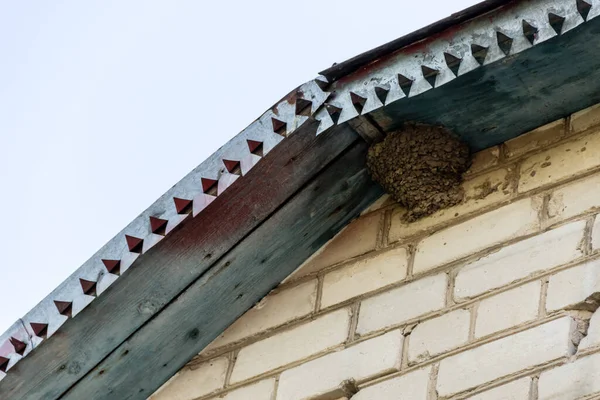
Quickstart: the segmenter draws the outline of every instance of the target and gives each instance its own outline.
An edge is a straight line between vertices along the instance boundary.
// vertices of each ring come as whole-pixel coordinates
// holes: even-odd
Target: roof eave
[[[365,176],[364,155],[367,146],[355,121],[360,117],[375,131],[392,131],[407,120],[448,125],[477,149],[500,143],[525,131],[600,101],[600,56],[588,49],[598,45],[600,7],[595,3],[583,16],[580,2],[539,0],[496,8],[484,18],[467,18],[460,26],[379,58],[330,84],[323,78],[306,83],[278,103],[176,185],[104,247],[43,302],[0,338],[0,356],[11,356],[8,374],[0,384],[1,397],[75,398],[85,392],[88,398],[145,398],[272,287],[328,239],[382,191]],[[22,335],[27,347],[20,355],[3,344],[15,335]],[[121,277],[108,273],[102,260],[121,260]],[[84,293],[80,279],[97,282],[97,297]],[[54,300],[70,302],[72,319],[60,312]],[[548,21],[549,12],[564,18],[560,33]],[[166,222],[165,230],[156,234],[150,216]],[[30,323],[48,323],[45,340]],[[500,45],[498,31],[512,40],[508,51]],[[140,246],[129,247],[125,235],[144,240]],[[477,58],[472,43],[486,48],[485,56]],[[410,89],[400,85],[399,74],[411,79]],[[232,174],[226,161],[239,162],[239,170]],[[450,65],[444,54],[451,54],[461,62]],[[174,198],[190,201],[188,208],[174,203]],[[525,32],[524,21],[538,32]],[[262,144],[262,155],[256,155],[256,143]],[[245,260],[243,269],[234,260]]]

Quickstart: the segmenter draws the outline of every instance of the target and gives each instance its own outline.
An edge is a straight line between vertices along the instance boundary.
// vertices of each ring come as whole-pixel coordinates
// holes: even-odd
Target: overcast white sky
[[[53,1],[0,0],[0,169],[2,224],[0,235],[0,333],[27,312],[161,194],[293,88],[317,75],[318,71],[433,22],[478,2],[473,0],[388,1],[384,0],[305,0],[301,2],[281,0],[226,1],[176,0],[123,0]]]

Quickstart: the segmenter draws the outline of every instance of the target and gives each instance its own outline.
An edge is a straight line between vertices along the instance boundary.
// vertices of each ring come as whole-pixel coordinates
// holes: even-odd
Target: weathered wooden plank
[[[397,129],[404,121],[413,121],[443,125],[450,128],[470,144],[473,151],[501,143],[544,124],[554,121],[572,113],[600,102],[600,54],[597,50],[600,46],[600,18],[595,18],[559,36],[552,38],[529,49],[463,75],[441,86],[414,97],[401,99],[371,113],[371,117],[386,131]]]
[[[316,137],[317,121],[308,121],[290,137],[283,141],[242,179],[238,179],[227,191],[218,197],[198,216],[183,223],[145,254],[141,255],[131,268],[105,292],[72,320],[67,321],[58,332],[15,366],[0,384],[0,398],[13,399],[56,399],[112,352],[134,332],[197,279],[224,254],[257,226],[301,187],[349,146],[362,139],[349,127],[336,127]]]
[[[360,116],[347,122],[366,142],[370,144],[379,142],[383,140],[385,136],[383,132],[378,129],[374,124],[369,116]]]
[[[215,338],[228,326],[287,276],[365,207],[382,194],[381,189],[371,181],[364,167],[367,145],[361,142],[355,145],[238,245],[158,315],[138,331],[65,395],[62,399],[144,399],[175,373],[190,359]]]

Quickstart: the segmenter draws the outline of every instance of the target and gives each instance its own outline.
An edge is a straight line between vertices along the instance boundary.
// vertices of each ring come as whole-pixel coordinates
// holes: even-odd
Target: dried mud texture
[[[462,175],[469,167],[471,158],[468,145],[461,141],[454,134],[444,127],[416,124],[406,124],[403,129],[388,134],[385,140],[372,146],[369,150],[367,158],[367,166],[373,179],[380,184],[391,197],[408,209],[404,219],[410,222],[431,214],[438,210],[455,205],[463,199],[464,193],[461,187]]]

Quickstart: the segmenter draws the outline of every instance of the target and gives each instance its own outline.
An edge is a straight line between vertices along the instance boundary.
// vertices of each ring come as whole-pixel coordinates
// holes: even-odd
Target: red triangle
[[[102,261],[104,264],[108,272],[112,274],[119,275],[120,273],[120,260],[107,260],[103,259]]]
[[[48,324],[34,323],[30,323],[30,325],[34,333],[37,337],[44,337],[48,334],[47,333]]]
[[[367,99],[353,92],[350,92],[350,95],[352,103],[354,107],[359,114],[362,114],[362,111]]]
[[[90,281],[83,279],[80,278],[80,283],[84,294],[92,296],[96,296],[96,282]]]
[[[166,231],[166,227],[168,222],[168,220],[166,220],[155,217],[150,216],[150,221],[151,229],[152,233],[162,235],[164,236]]]
[[[262,150],[263,143],[258,141],[250,140],[248,138],[247,142],[250,152],[250,153],[262,156]],[[261,154],[256,154],[260,152]]]
[[[286,122],[284,122],[275,118],[272,118],[272,122],[273,130],[276,133],[280,135],[285,136],[286,132],[286,126],[287,126]]]
[[[143,239],[142,239],[127,235],[125,235],[128,247],[130,252],[141,254],[143,245]]]
[[[234,173],[234,171],[239,170],[240,166],[240,162],[238,161],[227,160],[223,160],[223,162],[226,168],[229,173]]]
[[[209,192],[218,182],[217,180],[206,178],[201,178],[202,186],[204,194],[205,193]]]
[[[72,311],[72,302],[56,301],[54,301],[55,304],[60,314],[66,316],[71,317]]]
[[[27,346],[26,343],[23,342],[13,337],[12,337],[10,338],[9,339],[10,343],[12,344],[14,348],[16,353],[22,356]]]
[[[192,208],[192,200],[183,199],[175,197],[173,199],[175,204],[177,213],[180,214],[187,214],[191,212]]]
[[[301,115],[310,116],[312,107],[312,102],[309,100],[304,99],[300,98],[297,98],[296,103],[296,115]]]
[[[10,359],[0,356],[0,371],[6,373]]]

